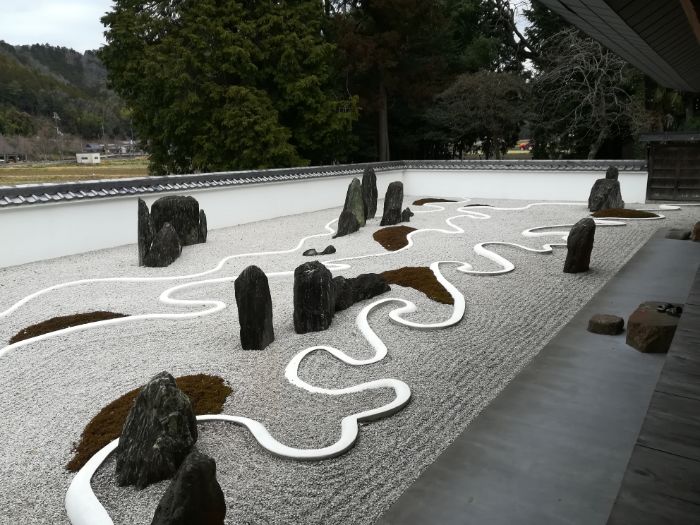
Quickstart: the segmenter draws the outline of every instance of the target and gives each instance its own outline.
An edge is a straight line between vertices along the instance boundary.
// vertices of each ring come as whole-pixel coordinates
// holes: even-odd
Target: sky
[[[2,8],[0,16],[0,39],[12,45],[47,44],[71,48],[81,52],[97,49],[105,43],[103,34],[104,28],[99,19],[111,8],[112,0],[2,0]],[[529,2],[525,0],[509,0],[519,13]],[[518,25],[522,27],[524,23],[523,17],[518,17]]]
[[[56,46],[63,46],[82,52],[88,50],[97,49],[105,43],[103,35],[104,28],[99,19],[111,8],[112,0],[1,0],[2,7],[0,15],[0,39],[12,45],[41,44],[47,43]]]

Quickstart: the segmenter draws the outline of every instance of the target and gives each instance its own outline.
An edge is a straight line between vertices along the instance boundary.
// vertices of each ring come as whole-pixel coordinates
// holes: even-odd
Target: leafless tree
[[[570,144],[574,138],[579,142],[586,141],[589,145],[587,155],[589,159],[595,158],[604,141],[622,130],[634,131],[645,126],[647,117],[641,100],[631,94],[633,71],[624,60],[594,40],[583,36],[576,30],[570,29],[554,35],[543,49],[551,66],[534,78],[534,91],[538,98],[536,109],[538,123],[548,129],[549,135],[561,145]]]

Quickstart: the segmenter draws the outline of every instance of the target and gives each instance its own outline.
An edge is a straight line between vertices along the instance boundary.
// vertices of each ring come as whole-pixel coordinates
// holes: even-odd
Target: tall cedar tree
[[[107,67],[111,85],[133,109],[134,124],[151,155],[151,172],[155,174],[276,167],[329,162],[343,157],[353,121],[356,117],[356,101],[349,97],[337,96],[332,90],[334,46],[323,40],[323,6],[316,0],[265,2],[247,0],[116,0],[113,10],[101,19],[106,27],[107,44],[99,54]]]
[[[427,102],[438,91],[447,67],[446,39],[442,31],[447,23],[442,3],[428,0],[363,0],[354,3],[353,7],[336,18],[335,30],[338,43],[345,55],[346,72],[349,90],[360,94],[363,111],[374,116],[376,120],[377,151],[376,155],[381,161],[390,159],[389,122],[390,106],[395,100],[410,110]]]

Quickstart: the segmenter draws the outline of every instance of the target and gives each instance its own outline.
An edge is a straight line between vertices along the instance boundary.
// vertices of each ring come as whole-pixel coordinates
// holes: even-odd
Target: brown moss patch
[[[404,267],[399,269],[387,271],[381,273],[388,283],[406,287],[410,287],[423,293],[431,299],[439,303],[453,305],[453,298],[449,293],[437,279],[429,267]]]
[[[103,311],[96,311],[56,317],[30,326],[23,329],[10,339],[10,344],[66,328],[79,325],[116,318],[127,317],[125,314]]]
[[[657,214],[645,211],[639,210],[619,208],[613,208],[611,209],[607,209],[599,210],[591,214],[594,217],[609,217],[632,218],[649,218],[660,217]]]
[[[407,235],[417,229],[407,226],[391,226],[378,230],[373,234],[373,238],[384,247],[387,251],[395,251],[405,247],[408,245]]]
[[[113,440],[119,437],[130,409],[142,386],[126,393],[103,408],[87,425],[81,435],[80,441],[73,448],[74,456],[66,466],[69,471],[76,472],[97,452]],[[204,374],[197,374],[176,378],[177,385],[189,397],[196,415],[221,413],[225,400],[232,391],[230,387],[226,385],[221,377]]]
[[[424,204],[432,203],[447,202],[457,202],[457,201],[449,199],[435,198],[423,198],[417,200],[413,202],[413,205],[420,206]]]

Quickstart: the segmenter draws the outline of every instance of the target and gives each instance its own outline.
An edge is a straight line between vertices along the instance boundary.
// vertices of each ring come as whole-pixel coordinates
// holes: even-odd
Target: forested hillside
[[[128,116],[120,99],[106,87],[106,70],[94,52],[80,53],[70,49],[46,45],[12,46],[0,40],[0,134],[10,141],[19,137],[55,136],[76,136],[86,140],[104,137],[128,137],[130,132]],[[56,132],[56,122],[60,132]],[[56,121],[54,114],[61,120]]]

